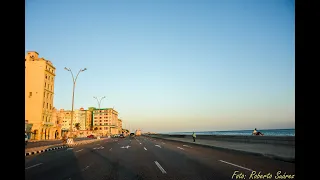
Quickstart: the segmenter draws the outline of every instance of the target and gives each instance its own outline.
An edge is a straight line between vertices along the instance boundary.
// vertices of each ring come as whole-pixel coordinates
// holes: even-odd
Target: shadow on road
[[[25,166],[25,179],[28,180],[44,180],[42,179],[51,180],[85,180],[82,176],[83,168],[79,163],[78,159],[73,151],[68,149],[64,149],[60,151],[56,151],[48,152],[30,157],[28,157],[33,159],[28,160],[28,165]]]

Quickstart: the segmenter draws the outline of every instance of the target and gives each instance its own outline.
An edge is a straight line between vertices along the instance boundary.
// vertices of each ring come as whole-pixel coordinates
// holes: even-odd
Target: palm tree
[[[81,127],[80,123],[76,123],[75,126],[75,127],[78,131]]]

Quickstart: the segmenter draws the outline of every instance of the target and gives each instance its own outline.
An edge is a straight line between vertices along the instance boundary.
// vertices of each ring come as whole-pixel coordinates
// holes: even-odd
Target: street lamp
[[[101,106],[101,101],[106,97],[104,96],[100,98],[100,100],[96,97],[92,97],[97,100],[98,104],[99,111],[99,115],[101,115],[101,109],[100,104]]]
[[[70,68],[66,68],[66,66],[64,69],[70,72],[72,76],[73,82],[73,86],[72,99],[72,103],[71,118],[71,122],[70,131],[72,135],[73,129],[73,119],[74,103],[74,96],[76,81],[80,72],[82,72],[88,69],[85,69],[87,68],[82,69],[81,68],[74,79],[74,76],[71,69]]]

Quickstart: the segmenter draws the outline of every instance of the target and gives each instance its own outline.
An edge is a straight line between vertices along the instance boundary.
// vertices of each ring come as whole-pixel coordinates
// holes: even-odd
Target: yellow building
[[[124,133],[121,131],[123,131],[122,128],[122,120],[120,119],[118,119],[118,125],[117,123],[118,130],[118,134]]]
[[[52,114],[54,93],[55,68],[50,61],[43,58],[39,58],[39,54],[34,51],[28,51],[25,57],[25,118],[28,122],[28,128],[27,132],[30,139],[50,139],[55,136],[50,136],[55,133],[53,128],[54,124],[52,121]]]
[[[93,126],[95,133],[101,136],[106,136],[110,135],[119,134],[118,127],[118,112],[112,108],[105,108],[101,109],[94,109],[93,112]]]
[[[85,108],[81,108],[78,110],[74,110],[73,119],[73,130],[76,131],[81,131],[92,132],[90,131],[92,128],[92,114],[90,111],[86,110],[83,109]],[[62,120],[62,126],[61,124],[63,134],[67,132],[69,132],[71,123],[71,110],[68,110],[60,109],[60,117]],[[77,129],[76,124],[79,123],[79,129]]]
[[[62,134],[62,120],[60,116],[60,112],[55,108],[53,108],[52,113],[52,121],[54,124],[52,128],[52,134],[51,134],[49,139],[60,139]]]
[[[86,118],[86,124],[85,129],[88,130],[93,130],[92,121],[92,112],[88,110],[85,110],[86,114],[85,112]]]

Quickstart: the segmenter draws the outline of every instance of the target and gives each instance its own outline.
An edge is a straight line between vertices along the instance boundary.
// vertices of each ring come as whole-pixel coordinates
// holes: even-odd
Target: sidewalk
[[[208,140],[198,139],[194,143],[191,137],[190,139],[184,138],[166,138],[154,137],[153,135],[153,138],[157,138],[169,140],[174,141],[184,142],[190,144],[196,144],[202,146],[221,149],[234,151],[238,151],[246,153],[255,155],[264,156],[275,159],[290,162],[295,162],[295,146],[276,145],[268,144],[256,144],[246,143],[230,142],[224,141]]]

